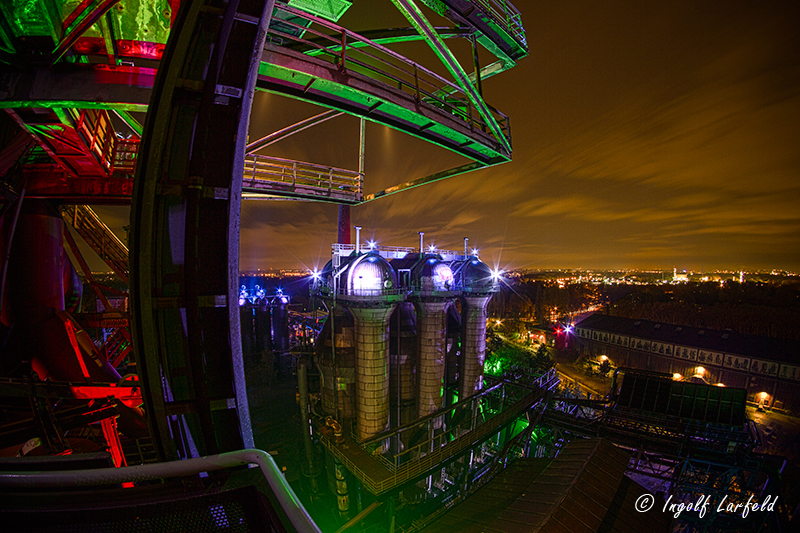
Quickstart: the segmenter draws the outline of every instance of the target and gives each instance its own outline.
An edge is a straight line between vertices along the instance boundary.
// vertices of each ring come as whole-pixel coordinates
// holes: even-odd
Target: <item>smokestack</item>
[[[420,248],[419,250],[420,254],[424,253],[424,232],[418,232],[420,237]]]
[[[351,244],[351,238],[350,223],[351,225],[350,209],[350,205],[339,205],[338,232],[337,242],[341,244]]]
[[[360,251],[360,234],[361,226],[354,226],[354,227],[356,231],[356,234],[355,251],[357,255]]]
[[[464,251],[465,259],[468,255],[468,238],[465,237],[464,240]]]

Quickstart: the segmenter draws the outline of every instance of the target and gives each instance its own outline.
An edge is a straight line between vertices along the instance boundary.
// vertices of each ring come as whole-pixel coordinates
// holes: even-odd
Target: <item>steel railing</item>
[[[413,480],[439,466],[445,461],[487,439],[542,398],[558,384],[558,378],[554,368],[534,380],[535,387],[531,389],[507,382],[499,381],[473,396],[412,423],[361,442],[353,441],[378,464],[383,467],[385,475],[378,479],[363,469],[324,435],[320,438],[324,445],[374,494],[380,494],[406,482]],[[424,426],[444,417],[457,408],[473,410],[472,416],[436,435],[390,458],[374,453],[375,444],[404,432],[425,430]],[[489,407],[480,406],[489,402]]]
[[[356,171],[280,158],[255,154],[246,156],[244,167],[244,185],[249,188],[290,192],[315,196],[338,197],[348,197],[355,201],[360,201],[363,196],[363,174]]]
[[[459,86],[427,68],[378,43],[336,24],[283,4],[276,4],[276,11],[284,11],[292,20],[281,18],[280,25],[272,25],[269,30],[267,41],[283,46],[297,46],[305,53],[328,61],[342,70],[353,71],[396,88],[411,95],[417,100],[442,109],[468,123],[471,130],[490,131],[490,126],[473,106],[468,96]],[[491,106],[487,105],[503,136],[510,144],[511,136],[509,120],[507,116]]]
[[[69,222],[81,236],[107,265],[122,279],[127,283],[129,274],[129,254],[127,246],[109,229],[88,205],[61,205],[61,211],[63,219]]]
[[[521,14],[510,2],[503,0],[470,0],[482,7],[484,12],[490,16],[508,31],[511,36],[518,42],[527,48],[527,42],[525,32],[522,25]]]

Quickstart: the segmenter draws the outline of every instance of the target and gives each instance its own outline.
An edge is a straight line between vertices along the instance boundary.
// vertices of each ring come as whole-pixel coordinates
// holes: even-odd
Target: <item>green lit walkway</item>
[[[558,385],[558,377],[552,369],[537,380],[537,386],[531,389],[525,389],[506,383],[497,384],[452,406],[444,408],[413,423],[374,437],[363,446],[347,436],[339,443],[324,435],[321,440],[325,447],[356,476],[372,494],[379,495],[426,476],[492,436],[522,415]],[[412,445],[416,434],[425,433],[435,421],[443,419],[453,414],[449,427],[444,431],[415,445],[410,446],[391,460],[381,455],[369,453],[370,444],[407,432],[411,435]],[[460,412],[473,414],[460,417]],[[493,408],[481,408],[490,404]]]

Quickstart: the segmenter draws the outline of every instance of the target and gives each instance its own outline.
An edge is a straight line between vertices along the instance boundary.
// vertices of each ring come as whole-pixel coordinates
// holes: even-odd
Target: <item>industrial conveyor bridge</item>
[[[361,443],[352,436],[344,434],[338,437],[330,433],[322,437],[322,442],[364,485],[374,495],[384,494],[430,474],[493,436],[527,412],[557,386],[559,380],[554,368],[535,378],[530,387],[501,381],[494,382],[489,378],[486,388],[474,395],[403,426],[377,435]],[[383,443],[392,439],[398,439],[404,443],[403,451],[380,453]]]

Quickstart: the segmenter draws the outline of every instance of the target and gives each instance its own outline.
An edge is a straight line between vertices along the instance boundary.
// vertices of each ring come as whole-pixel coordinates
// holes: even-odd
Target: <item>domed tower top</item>
[[[408,284],[415,290],[426,292],[449,292],[455,290],[455,284],[452,270],[449,264],[443,260],[439,254],[425,253],[410,253],[401,259],[395,259],[390,263],[397,271],[406,270],[410,271],[410,280],[401,280],[401,283]]]
[[[451,265],[456,285],[462,290],[464,294],[485,294],[497,292],[499,288],[497,283],[498,279],[498,275],[494,272],[484,263],[476,257],[471,257],[461,261],[454,261]]]
[[[345,282],[343,286],[347,294],[360,295],[380,294],[395,289],[397,284],[397,278],[395,270],[386,260],[377,253],[371,252],[357,256],[346,265],[347,270],[343,275]]]

